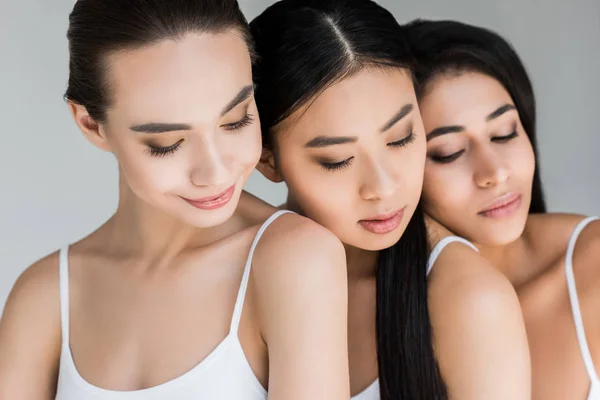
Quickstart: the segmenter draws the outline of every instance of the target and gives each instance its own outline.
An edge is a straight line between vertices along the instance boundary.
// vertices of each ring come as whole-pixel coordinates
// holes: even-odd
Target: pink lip
[[[385,234],[393,231],[398,228],[402,221],[404,214],[404,208],[392,212],[376,216],[369,219],[360,220],[358,223],[365,229],[373,233],[378,234]]]
[[[193,199],[182,198],[186,201],[191,205],[197,208],[204,210],[212,210],[220,208],[226,205],[231,199],[235,191],[235,185],[231,186],[231,187],[217,195],[205,197],[200,199]]]
[[[522,195],[514,193],[510,193],[503,196],[493,203],[492,205],[481,211],[478,214],[485,217],[496,218],[500,218],[507,217],[515,213],[519,208],[521,204]]]

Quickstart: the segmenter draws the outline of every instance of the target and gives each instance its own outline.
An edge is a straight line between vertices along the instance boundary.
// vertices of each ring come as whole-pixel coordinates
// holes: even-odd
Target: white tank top
[[[56,400],[185,400],[212,399],[235,400],[267,400],[267,393],[255,376],[246,358],[238,337],[238,330],[252,263],[253,254],[259,240],[264,231],[276,218],[289,211],[282,210],[273,214],[259,229],[252,243],[245,267],[233,314],[229,333],[225,338],[206,358],[185,374],[160,385],[145,389],[133,391],[116,391],[99,388],[89,383],[80,376],[75,366],[69,344],[69,288],[68,265],[68,245],[60,250],[60,292],[62,335],[63,340]]]
[[[428,276],[430,272],[441,253],[448,244],[455,242],[463,243],[478,252],[478,249],[470,242],[465,239],[455,236],[448,236],[439,241],[434,247],[431,252],[428,260],[426,273]],[[357,395],[352,397],[351,400],[380,400],[380,390],[378,378],[366,389]]]
[[[580,222],[575,229],[570,239],[565,258],[565,269],[568,288],[572,312],[581,354],[586,368],[587,373],[590,379],[590,388],[588,393],[587,400],[600,400],[600,380],[596,372],[587,341],[584,328],[576,287],[572,264],[573,258],[573,254],[576,242],[582,230],[591,222],[600,218],[595,217],[589,217]]]

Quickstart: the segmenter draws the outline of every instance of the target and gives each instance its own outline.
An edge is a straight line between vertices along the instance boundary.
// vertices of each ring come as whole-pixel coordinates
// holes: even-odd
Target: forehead
[[[412,79],[408,71],[400,68],[379,69],[369,68],[336,83],[325,90],[312,101],[302,107],[289,117],[289,130],[302,135],[304,137],[322,135],[346,135],[359,136],[365,133],[369,134],[377,131],[406,104],[411,103],[416,105],[416,99]]]
[[[462,125],[470,120],[482,120],[499,106],[513,102],[508,92],[497,80],[487,75],[475,72],[466,72],[457,74],[443,74],[437,77],[427,86],[426,91],[420,102],[421,114],[426,125]]]
[[[156,120],[176,120],[190,122],[202,115],[213,118],[219,114],[224,106],[244,87],[252,82],[250,57],[245,41],[236,31],[215,34],[203,34],[191,33],[174,40],[165,40],[133,50],[126,50],[110,54],[107,58],[107,77],[112,95],[112,106],[109,112],[126,113],[130,119],[143,119],[151,117]]]

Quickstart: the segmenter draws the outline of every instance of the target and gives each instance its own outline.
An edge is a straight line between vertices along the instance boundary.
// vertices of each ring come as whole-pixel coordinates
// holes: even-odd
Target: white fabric
[[[99,388],[85,381],[79,374],[74,363],[69,344],[69,287],[68,264],[68,245],[60,250],[60,286],[61,320],[63,340],[56,400],[190,400],[209,399],[238,400],[267,400],[267,393],[255,376],[248,363],[238,338],[238,329],[244,302],[254,251],[260,238],[267,227],[277,218],[288,211],[283,210],[273,214],[261,227],[254,238],[246,263],[232,318],[229,334],[207,357],[188,372],[170,381],[147,389],[132,391],[116,391]]]
[[[580,222],[575,229],[570,239],[565,258],[565,269],[571,307],[579,345],[581,354],[586,368],[587,373],[590,379],[590,389],[588,393],[587,400],[600,400],[600,380],[596,372],[586,338],[576,286],[573,270],[573,254],[576,242],[582,230],[591,222],[600,218],[595,217],[589,217]]]

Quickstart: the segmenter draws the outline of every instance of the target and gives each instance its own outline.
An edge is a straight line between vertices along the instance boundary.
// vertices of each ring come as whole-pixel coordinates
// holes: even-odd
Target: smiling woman
[[[431,217],[455,233],[471,241],[475,250],[508,279],[516,291],[522,308],[531,352],[532,374],[532,398],[537,400],[600,399],[600,383],[593,360],[600,360],[599,322],[597,315],[600,306],[598,262],[600,258],[600,221],[582,216],[546,213],[536,154],[535,98],[529,78],[516,52],[502,37],[489,30],[452,21],[417,21],[408,26],[420,66],[416,73],[420,91],[419,102],[428,139],[423,195],[424,209]]]
[[[119,204],[115,215],[90,235],[37,262],[23,273],[13,288],[0,323],[0,399],[110,400],[191,399],[265,400],[269,390],[269,399],[304,400],[319,398],[343,400],[349,399],[346,330],[346,280],[343,248],[337,238],[316,223],[290,212],[281,212],[242,191],[244,185],[259,159],[262,147],[251,69],[253,49],[246,22],[234,0],[78,0],[69,16],[70,74],[66,98],[75,122],[90,143],[114,155],[119,165]]]

